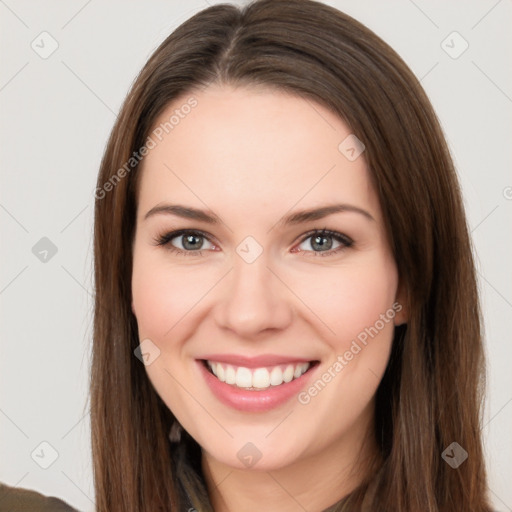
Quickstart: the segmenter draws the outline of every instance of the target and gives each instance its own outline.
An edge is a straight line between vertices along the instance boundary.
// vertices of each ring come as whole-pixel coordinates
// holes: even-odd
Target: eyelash
[[[163,234],[153,239],[157,246],[167,246],[168,250],[181,256],[202,256],[202,250],[182,250],[170,244],[171,240],[180,236],[187,235],[198,235],[212,243],[208,236],[204,232],[197,230],[183,229]],[[331,237],[341,243],[340,247],[326,251],[299,251],[302,252],[312,252],[315,257],[320,256],[322,257],[335,255],[353,245],[353,241],[347,236],[338,232],[329,230],[325,229],[314,229],[305,234],[299,243],[299,245],[308,239],[314,236],[327,237]]]

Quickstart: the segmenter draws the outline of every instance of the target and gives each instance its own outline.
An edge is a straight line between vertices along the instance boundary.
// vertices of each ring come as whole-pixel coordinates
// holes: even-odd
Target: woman
[[[192,17],[171,34],[149,59],[130,91],[111,135],[99,173],[95,217],[95,318],[91,397],[93,458],[98,511],[212,510],[411,511],[489,511],[479,425],[483,375],[480,317],[471,247],[456,174],[436,116],[417,79],[389,46],[355,20],[328,6],[308,0],[260,0],[242,9],[227,4],[210,7]]]

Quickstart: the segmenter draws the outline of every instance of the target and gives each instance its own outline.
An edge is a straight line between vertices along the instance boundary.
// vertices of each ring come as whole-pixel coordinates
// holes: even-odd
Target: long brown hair
[[[158,115],[177,97],[213,83],[240,86],[260,85],[283,90],[326,106],[342,118],[366,147],[364,154],[379,199],[402,285],[408,296],[409,324],[396,329],[391,358],[377,393],[375,434],[384,461],[368,480],[328,510],[418,512],[488,511],[486,478],[480,435],[484,369],[480,313],[471,245],[456,174],[439,122],[419,82],[398,55],[389,46],[359,22],[329,6],[310,0],[258,0],[242,8],[226,4],[209,7],[183,23],[162,43],[143,68],[126,99],[106,147],[97,182],[94,237],[95,291],[94,341],[91,380],[91,410],[94,477],[98,512],[183,510],[185,489],[197,510],[212,510],[200,469],[200,446],[185,432],[182,444],[171,444],[167,437],[174,418],[149,383],[143,364],[133,355],[139,343],[136,319],[131,310],[132,245],[134,236],[139,160],[133,156],[145,145]],[[455,441],[469,456],[458,468],[452,468],[441,455]]]

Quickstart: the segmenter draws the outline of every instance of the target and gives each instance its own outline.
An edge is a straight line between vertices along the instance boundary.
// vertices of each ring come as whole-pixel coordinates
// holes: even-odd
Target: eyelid
[[[207,240],[215,246],[218,245],[212,240],[212,236],[198,229],[185,228],[172,231],[165,232],[161,235],[157,235],[153,240],[156,245],[168,245],[173,248],[177,250],[182,250],[178,248],[171,245],[170,241],[181,236],[192,234],[193,235],[199,235]],[[199,251],[186,251],[189,252],[201,252]]]
[[[341,241],[349,246],[353,244],[353,240],[345,234],[332,230],[326,228],[321,229],[313,229],[302,235],[302,239],[300,240],[300,244],[312,236],[316,234],[318,236],[330,236],[337,239],[340,239]]]

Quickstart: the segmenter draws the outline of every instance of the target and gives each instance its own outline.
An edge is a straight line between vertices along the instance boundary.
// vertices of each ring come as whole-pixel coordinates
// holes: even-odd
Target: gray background
[[[91,471],[87,392],[92,326],[92,226],[95,182],[101,156],[116,115],[133,79],[154,49],[179,24],[205,6],[207,2],[92,0],[54,1],[0,0],[2,59],[0,75],[1,137],[1,164],[0,211],[1,233],[0,297],[2,317],[0,336],[0,481],[62,497],[81,510],[93,511],[94,498]],[[483,430],[492,497],[498,511],[512,511],[512,420],[511,267],[512,245],[510,231],[512,212],[511,140],[512,78],[510,71],[512,11],[511,0],[451,1],[339,1],[326,2],[362,21],[395,48],[421,80],[441,120],[458,169],[477,255],[485,322],[489,373],[487,403]],[[47,241],[38,242],[46,236],[58,251],[53,255]],[[59,47],[48,57],[53,44]]]

